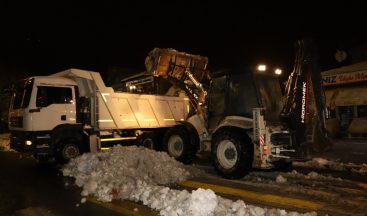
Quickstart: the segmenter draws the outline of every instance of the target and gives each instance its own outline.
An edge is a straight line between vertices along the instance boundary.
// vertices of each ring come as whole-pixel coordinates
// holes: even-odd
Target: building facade
[[[330,117],[327,121],[327,129],[333,137],[337,136],[342,137],[363,137],[367,138],[367,61],[334,69],[322,72],[323,84],[325,89],[326,103],[329,111]]]

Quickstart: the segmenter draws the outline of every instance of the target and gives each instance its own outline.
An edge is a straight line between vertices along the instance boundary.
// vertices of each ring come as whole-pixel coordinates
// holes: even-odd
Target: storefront
[[[332,136],[357,137],[367,137],[367,61],[356,64],[322,72],[323,82],[326,98],[326,104],[330,112],[330,119],[327,120],[327,126],[328,130]]]

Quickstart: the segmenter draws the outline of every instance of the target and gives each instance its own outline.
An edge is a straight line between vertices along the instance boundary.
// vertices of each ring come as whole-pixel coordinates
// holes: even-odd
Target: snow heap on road
[[[227,215],[290,215],[294,216],[301,215],[317,215],[313,212],[304,214],[293,212],[288,213],[284,210],[278,209],[267,209],[245,204],[241,199],[235,202],[216,195],[212,190],[200,188],[191,192],[184,190],[177,190],[166,187],[168,185],[189,179],[190,174],[183,165],[167,155],[166,153],[153,151],[145,148],[132,146],[133,147],[127,147],[116,146],[108,151],[93,153],[88,153],[74,159],[64,166],[63,171],[64,176],[75,177],[75,182],[79,187],[83,187],[82,196],[95,195],[100,201],[109,202],[115,199],[126,199],[134,201],[139,201],[153,209],[159,211],[160,215],[169,216],[204,216]]]
[[[120,198],[124,199],[128,198],[135,188],[137,181],[145,182],[148,185],[165,185],[186,180],[191,175],[184,167],[184,166],[163,152],[156,152],[145,148],[116,146],[109,151],[99,152],[95,154],[84,154],[68,163],[63,169],[64,176],[76,177],[76,183],[79,187],[83,187],[82,195],[87,196],[94,193],[101,201],[110,201],[114,198]]]

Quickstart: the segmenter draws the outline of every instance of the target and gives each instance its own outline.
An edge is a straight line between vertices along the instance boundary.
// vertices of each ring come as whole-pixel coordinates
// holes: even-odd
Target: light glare
[[[282,70],[278,68],[275,70],[275,74],[280,75],[282,74]]]
[[[266,65],[262,65],[262,64],[258,66],[258,70],[261,71],[266,71]]]

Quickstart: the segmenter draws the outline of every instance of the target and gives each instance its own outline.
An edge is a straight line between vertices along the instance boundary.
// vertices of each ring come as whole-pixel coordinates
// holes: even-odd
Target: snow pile
[[[191,175],[188,171],[184,169],[184,166],[163,152],[157,152],[141,147],[126,147],[116,146],[109,151],[99,152],[94,154],[88,153],[72,160],[63,168],[63,172],[64,176],[75,177],[76,183],[79,187],[83,187],[82,195],[87,196],[91,194],[97,196],[102,201],[110,201],[115,198],[119,198],[124,199],[128,198],[135,189],[137,180],[139,180],[151,185],[168,184],[186,180]]]
[[[160,215],[167,216],[204,216],[227,215],[294,215],[292,216],[303,215],[311,216],[318,215],[314,212],[304,214],[293,212],[288,213],[284,210],[278,209],[267,209],[245,204],[241,199],[235,202],[219,197],[211,189],[198,189],[191,192],[191,193],[186,190],[177,190],[164,186],[165,185],[183,181],[190,177],[190,173],[185,169],[183,165],[167,155],[166,153],[153,151],[142,147],[126,147],[116,146],[108,151],[95,153],[88,153],[72,160],[63,168],[63,175],[76,178],[75,182],[78,186],[83,187],[82,196],[95,195],[99,200],[107,202],[117,199],[128,199],[133,201],[140,202],[147,206],[160,212]],[[82,203],[87,200],[82,199]]]
[[[205,216],[228,215],[239,216],[246,215],[250,216],[271,215],[275,215],[284,216],[288,215],[295,216],[301,215],[308,216],[316,216],[316,212],[305,213],[289,212],[288,214],[285,210],[279,209],[271,209],[263,208],[251,205],[246,205],[241,199],[234,202],[231,200],[223,198],[214,194],[214,192],[209,189],[205,190],[200,188],[191,192],[184,190],[180,191],[161,186],[153,186],[147,185],[139,181],[137,189],[131,196],[130,200],[139,201],[153,209],[158,210],[162,216],[184,216],[188,215],[193,216]]]
[[[218,199],[214,192],[211,190],[205,190],[200,188],[195,191],[192,192],[188,210],[194,214],[195,215],[207,215],[213,212],[215,208],[218,204]]]
[[[287,181],[287,179],[283,177],[283,176],[279,174],[276,178],[276,182],[279,183],[286,183]]]

